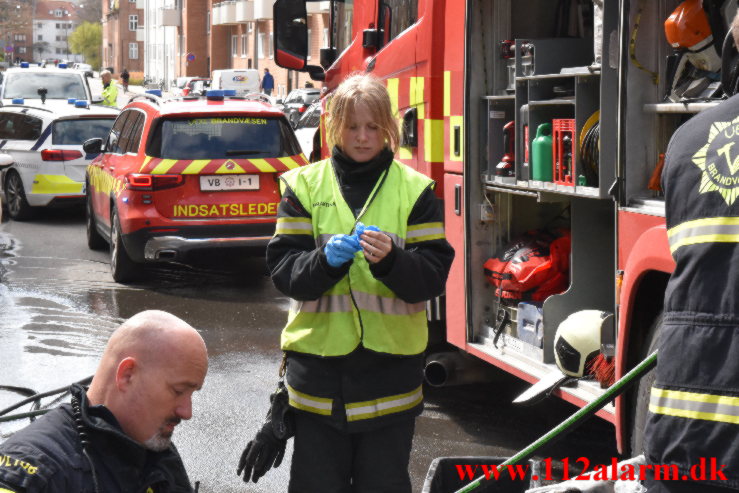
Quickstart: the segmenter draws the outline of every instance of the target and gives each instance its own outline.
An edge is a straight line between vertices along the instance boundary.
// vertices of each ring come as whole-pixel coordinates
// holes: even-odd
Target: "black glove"
[[[294,427],[289,407],[287,391],[283,383],[279,382],[277,391],[270,396],[271,404],[266,421],[253,440],[248,443],[241,456],[237,470],[237,475],[241,476],[243,470],[243,481],[248,482],[250,477],[255,484],[271,467],[277,468],[281,463],[284,457],[287,440],[294,435]]]

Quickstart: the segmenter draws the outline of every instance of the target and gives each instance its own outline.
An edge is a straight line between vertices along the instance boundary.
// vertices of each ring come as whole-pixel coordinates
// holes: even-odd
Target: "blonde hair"
[[[327,139],[330,149],[335,145],[340,145],[342,132],[348,125],[349,119],[357,104],[363,102],[372,114],[372,118],[383,134],[386,145],[396,154],[400,140],[398,124],[392,113],[389,94],[384,84],[375,76],[368,74],[354,74],[346,78],[335,91],[328,104],[327,127]]]

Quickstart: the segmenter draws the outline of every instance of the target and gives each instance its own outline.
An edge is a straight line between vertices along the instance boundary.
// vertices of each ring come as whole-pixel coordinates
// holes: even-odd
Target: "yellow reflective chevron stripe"
[[[425,82],[423,77],[411,77],[409,81],[409,105],[417,108],[418,119],[425,119],[424,87]]]
[[[162,159],[157,165],[150,173],[153,174],[165,174],[179,161],[174,159]]]
[[[201,170],[212,161],[208,159],[201,159],[199,160],[194,160],[183,170],[181,174],[199,174]]]
[[[422,385],[418,388],[408,393],[368,401],[346,404],[345,408],[347,421],[356,421],[373,418],[404,411],[419,405],[423,399]]]
[[[702,243],[735,243],[739,242],[739,217],[716,217],[684,222],[668,230],[667,234],[671,252],[673,253],[683,246]]]
[[[147,155],[145,158],[141,167],[139,170],[139,172],[143,172],[143,171],[147,166],[151,160],[152,158],[152,157]]]
[[[443,162],[444,158],[444,120],[438,119],[424,119],[424,142],[425,160],[429,162]]]
[[[259,171],[264,172],[274,172],[277,170],[264,159],[251,159],[249,162],[255,166]]]
[[[310,218],[298,218],[287,217],[283,218],[278,218],[276,226],[275,235],[279,234],[304,235],[313,235],[313,226]]]
[[[282,157],[277,159],[284,164],[288,169],[293,169],[301,166],[298,162],[297,162],[291,157]]]
[[[83,184],[75,181],[65,175],[43,175],[39,174],[34,176],[34,180],[32,186],[31,193],[36,194],[81,194],[82,190]]]
[[[387,79],[387,88],[390,98],[392,115],[398,117],[399,105],[398,101],[399,99],[399,79],[395,78],[390,78],[392,79]]]
[[[649,409],[651,413],[694,419],[739,424],[739,398],[727,396],[680,391],[667,390],[654,387],[651,390]]]
[[[332,412],[333,400],[329,398],[324,398],[313,396],[297,391],[289,385],[286,385],[289,396],[289,403],[292,407],[321,415],[330,416]]]
[[[408,244],[439,239],[444,239],[445,237],[443,225],[441,222],[434,222],[432,223],[425,223],[409,226],[408,228],[406,240]]]
[[[17,493],[13,490],[12,490],[0,487],[0,493]]]

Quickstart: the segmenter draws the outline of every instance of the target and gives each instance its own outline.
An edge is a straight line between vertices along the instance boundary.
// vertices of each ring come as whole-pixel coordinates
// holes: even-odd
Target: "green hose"
[[[578,411],[515,455],[497,466],[499,472],[509,465],[520,464],[532,458],[539,448],[563,436],[565,432],[571,431],[588,417],[594,414],[610,401],[619,395],[656,365],[658,351],[655,351],[610,387],[599,397]],[[454,493],[466,493],[479,487],[486,478],[484,474]]]

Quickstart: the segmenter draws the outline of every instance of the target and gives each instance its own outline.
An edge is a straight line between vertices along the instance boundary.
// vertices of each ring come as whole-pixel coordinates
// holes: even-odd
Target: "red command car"
[[[278,174],[306,163],[292,129],[281,112],[263,101],[223,96],[222,92],[210,91],[208,98],[185,98],[165,100],[153,95],[138,96],[123,109],[106,139],[91,139],[85,142],[85,150],[102,152],[88,167],[86,176],[87,222],[88,247],[98,249],[110,243],[112,275],[115,280],[122,283],[136,280],[145,262],[183,262],[188,251],[205,248],[265,246],[274,232],[279,195]]]

